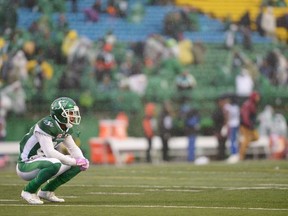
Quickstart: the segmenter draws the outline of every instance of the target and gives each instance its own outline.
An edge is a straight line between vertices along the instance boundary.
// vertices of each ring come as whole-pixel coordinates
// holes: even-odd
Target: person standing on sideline
[[[164,102],[162,110],[159,116],[159,122],[158,126],[159,130],[159,134],[161,138],[162,142],[162,157],[163,161],[169,161],[169,149],[168,142],[171,136],[171,132],[173,125],[173,115],[171,106],[170,102],[166,101],[168,102]]]
[[[53,101],[50,108],[50,114],[37,122],[22,139],[20,142],[20,152],[16,167],[17,175],[24,180],[29,181],[22,191],[20,196],[30,204],[43,204],[42,199],[53,202],[64,202],[65,200],[56,196],[54,192],[58,187],[66,183],[82,171],[89,169],[89,161],[84,157],[82,152],[78,146],[75,143],[72,137],[73,131],[72,127],[75,125],[79,125],[81,118],[79,109],[75,102],[71,98],[65,97],[61,97]],[[56,150],[58,145],[62,143],[66,147],[70,155],[65,155]]]
[[[226,157],[226,150],[227,132],[228,132],[226,123],[227,121],[224,109],[224,106],[227,102],[227,98],[226,96],[222,96],[218,98],[217,99],[217,106],[212,115],[212,118],[214,127],[214,134],[216,137],[218,142],[217,157],[218,160],[224,160]]]
[[[240,140],[239,157],[240,161],[245,159],[247,149],[250,143],[259,139],[259,134],[256,128],[257,112],[257,106],[260,100],[260,96],[258,92],[254,91],[253,91],[249,98],[245,101],[241,107],[240,114]]]
[[[191,162],[195,161],[195,146],[197,135],[200,129],[200,117],[199,113],[197,109],[191,108],[188,112],[186,117],[185,124],[186,129],[186,133],[188,137],[188,161]]]
[[[234,163],[238,162],[239,158],[238,151],[238,136],[240,121],[240,109],[237,103],[236,102],[236,96],[234,95],[230,98],[229,103],[228,103],[224,105],[224,109],[227,116],[228,136],[228,137],[230,144],[230,155],[228,159],[227,160],[228,163]]]
[[[153,103],[147,103],[145,106],[145,115],[142,121],[142,125],[145,138],[146,137],[148,144],[148,146],[146,152],[146,159],[148,163],[152,162],[151,156],[152,140],[155,134],[156,129],[156,125],[157,123],[155,117],[155,104]]]

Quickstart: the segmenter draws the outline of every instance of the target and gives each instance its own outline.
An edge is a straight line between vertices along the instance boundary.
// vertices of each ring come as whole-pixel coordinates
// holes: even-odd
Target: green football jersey
[[[40,147],[41,147],[35,135],[35,131],[48,136],[51,137],[55,148],[64,140],[66,136],[74,134],[73,133],[73,129],[68,127],[66,131],[65,131],[61,128],[59,124],[50,116],[46,116],[31,127],[28,133],[24,135],[24,136],[20,142],[20,154],[18,159],[19,163],[21,161],[26,161],[30,158],[34,156],[40,155],[44,155],[43,152]]]

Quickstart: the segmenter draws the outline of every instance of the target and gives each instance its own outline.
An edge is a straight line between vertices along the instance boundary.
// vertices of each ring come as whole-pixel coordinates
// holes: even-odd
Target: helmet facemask
[[[81,120],[80,112],[78,106],[74,106],[73,108],[65,109],[62,107],[61,107],[63,111],[61,115],[65,118],[67,119],[67,121],[66,126],[68,127],[72,127],[72,125],[79,125]]]

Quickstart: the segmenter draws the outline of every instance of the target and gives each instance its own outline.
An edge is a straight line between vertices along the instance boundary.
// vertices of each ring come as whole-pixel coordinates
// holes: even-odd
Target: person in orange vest
[[[151,157],[151,151],[152,143],[152,139],[155,134],[156,127],[155,110],[155,104],[151,103],[147,103],[145,107],[145,114],[142,123],[143,131],[148,143],[148,147],[146,153],[146,159],[148,163],[152,162]]]

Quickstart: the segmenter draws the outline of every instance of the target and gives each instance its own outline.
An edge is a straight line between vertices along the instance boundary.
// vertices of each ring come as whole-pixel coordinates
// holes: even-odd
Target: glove
[[[89,167],[89,161],[85,158],[80,158],[76,159],[76,165],[80,167],[80,170],[83,171],[87,170]]]

